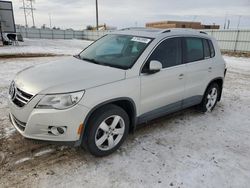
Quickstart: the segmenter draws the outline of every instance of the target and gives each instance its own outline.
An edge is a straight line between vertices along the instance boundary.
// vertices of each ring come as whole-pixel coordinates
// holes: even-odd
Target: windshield
[[[135,62],[139,57],[151,41],[151,39],[147,38],[139,37],[124,35],[117,35],[113,34],[111,35],[107,35],[98,40],[92,44],[84,50],[79,54],[79,58],[90,62],[103,65],[125,69],[131,68]]]

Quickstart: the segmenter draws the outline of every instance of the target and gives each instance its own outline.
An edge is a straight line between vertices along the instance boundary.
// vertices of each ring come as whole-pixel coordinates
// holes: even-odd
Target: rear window
[[[187,63],[197,61],[204,59],[203,42],[201,38],[189,37],[188,38],[184,38],[184,44],[185,48],[184,53],[184,63]]]
[[[208,40],[210,51],[210,57],[214,57],[215,56],[215,52],[213,44],[211,40]]]
[[[208,40],[204,39],[203,40],[204,54],[205,59],[207,59],[211,57],[209,43],[208,45]]]

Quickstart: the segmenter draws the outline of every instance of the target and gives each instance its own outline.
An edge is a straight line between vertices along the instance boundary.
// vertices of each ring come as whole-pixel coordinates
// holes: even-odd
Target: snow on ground
[[[250,72],[249,58],[238,57],[234,57],[224,56],[225,61],[227,62],[227,68],[228,66],[229,70],[233,70],[235,72],[247,74],[249,74]]]
[[[74,148],[38,143],[25,139],[16,132],[8,120],[8,110],[6,99],[9,82],[17,72],[29,66],[65,58],[60,57],[6,59],[0,59],[0,187],[127,187],[242,187],[249,187],[250,181],[250,94],[250,59],[224,56],[227,63],[228,70],[224,88],[222,100],[211,113],[202,114],[193,108],[185,110],[167,117],[160,118],[139,129],[135,133],[130,135],[119,151],[105,158],[96,158],[79,148]]]
[[[19,46],[8,46],[0,47],[0,56],[4,55],[25,54],[47,54],[68,55],[73,55],[78,53],[84,48],[88,45],[91,44],[91,41],[73,39],[71,40],[56,39],[52,40],[48,39],[30,39],[24,38],[24,42],[19,42]]]

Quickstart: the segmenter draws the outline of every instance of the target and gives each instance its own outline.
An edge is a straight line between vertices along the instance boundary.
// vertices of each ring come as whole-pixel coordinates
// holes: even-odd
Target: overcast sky
[[[119,28],[134,26],[144,26],[146,22],[168,20],[200,21],[206,24],[212,24],[214,23],[219,24],[223,27],[226,15],[231,22],[230,27],[232,28],[236,28],[240,16],[241,16],[240,23],[240,28],[250,28],[250,0],[209,0],[205,1],[201,0],[99,0],[99,23],[101,24],[105,23],[111,26],[115,26]],[[87,25],[95,25],[95,0],[35,0],[34,7],[36,8],[35,17],[36,26],[40,27],[43,23],[49,26],[49,14],[51,14],[52,22],[52,26],[63,28],[85,29]],[[24,25],[24,16],[23,11],[19,9],[22,5],[22,0],[12,0],[14,8],[15,23]],[[29,21],[29,25],[31,25],[31,18]]]

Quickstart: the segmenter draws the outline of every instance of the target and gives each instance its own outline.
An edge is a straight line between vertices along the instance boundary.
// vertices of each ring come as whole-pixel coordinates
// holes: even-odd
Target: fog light
[[[50,133],[56,136],[64,134],[66,131],[66,127],[60,127],[50,126],[49,129],[49,133]]]
[[[57,130],[60,134],[64,134],[65,130],[64,129],[66,128],[58,127],[57,126]]]

